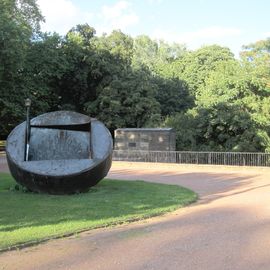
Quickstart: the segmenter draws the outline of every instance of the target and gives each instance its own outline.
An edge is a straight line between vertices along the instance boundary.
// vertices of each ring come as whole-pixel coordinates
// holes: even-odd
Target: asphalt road
[[[145,269],[172,270],[176,269],[197,270],[270,270],[270,168],[260,168],[195,166],[137,163],[114,162],[108,177],[122,179],[142,179],[148,181],[181,185],[192,189],[199,194],[200,199],[197,203],[164,216],[117,227],[89,231],[69,238],[54,240],[32,247],[0,254],[0,269],[37,270],[68,269],[107,270],[136,270]]]

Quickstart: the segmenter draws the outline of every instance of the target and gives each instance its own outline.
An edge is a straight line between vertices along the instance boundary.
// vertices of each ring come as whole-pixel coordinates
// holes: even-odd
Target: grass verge
[[[85,230],[114,225],[159,215],[177,209],[197,200],[197,195],[192,191],[182,187],[169,185],[150,183],[139,181],[102,180],[99,184],[94,187],[87,193],[72,195],[62,196],[28,193],[14,189],[15,183],[10,174],[4,173],[0,173],[0,251],[21,244],[32,242],[36,242],[51,238],[59,237]]]

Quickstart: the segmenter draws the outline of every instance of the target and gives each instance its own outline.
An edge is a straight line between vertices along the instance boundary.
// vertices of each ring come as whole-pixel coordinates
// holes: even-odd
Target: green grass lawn
[[[15,183],[10,174],[0,173],[0,249],[3,249],[24,243],[39,241],[47,238],[56,237],[89,229],[113,225],[158,215],[174,210],[196,201],[197,195],[188,189],[177,186],[149,183],[141,181],[135,181],[103,180],[87,193],[63,196],[28,193],[14,189]]]

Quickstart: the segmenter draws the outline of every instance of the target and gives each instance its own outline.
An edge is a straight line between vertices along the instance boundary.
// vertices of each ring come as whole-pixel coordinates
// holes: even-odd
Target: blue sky
[[[54,31],[64,35],[69,29],[77,24],[83,23],[87,23],[96,29],[98,35],[104,33],[109,33],[114,29],[120,29],[125,33],[134,37],[143,34],[145,34],[155,39],[162,39],[169,42],[185,43],[188,49],[197,49],[203,45],[216,44],[229,47],[237,57],[242,45],[246,44],[270,37],[270,0],[228,0],[224,1],[212,0],[115,0],[101,0],[97,1],[85,0],[39,0],[37,1],[46,20],[46,23],[42,25],[42,30],[52,32]]]

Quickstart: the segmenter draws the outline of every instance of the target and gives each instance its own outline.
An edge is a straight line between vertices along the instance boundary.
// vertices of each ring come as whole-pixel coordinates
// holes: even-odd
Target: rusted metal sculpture
[[[12,175],[17,182],[31,190],[37,192],[44,192],[52,194],[68,194],[87,191],[92,186],[97,184],[100,180],[106,176],[111,166],[112,158],[112,140],[111,135],[107,128],[99,121],[79,113],[68,111],[58,111],[44,114],[29,120],[29,109],[30,105],[28,102],[27,113],[27,120],[16,127],[10,134],[7,139],[6,152],[8,164]]]

